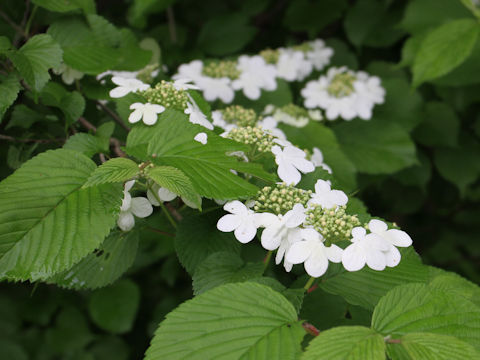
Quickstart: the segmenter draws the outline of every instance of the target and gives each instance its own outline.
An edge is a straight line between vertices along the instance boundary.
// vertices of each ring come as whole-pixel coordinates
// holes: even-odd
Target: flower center
[[[167,108],[171,108],[182,111],[187,108],[188,96],[185,90],[178,90],[174,87],[172,83],[163,80],[159,83],[157,83],[155,87],[148,89],[139,93],[146,98],[149,103],[154,104],[159,104]]]
[[[339,73],[334,76],[329,85],[326,91],[331,95],[338,98],[345,97],[349,95],[355,90],[353,85],[356,80],[355,76],[347,72]]]
[[[255,201],[254,210],[257,212],[270,212],[279,215],[283,215],[294,207],[294,205],[300,203],[305,207],[310,198],[312,192],[296,188],[292,185],[288,185],[284,184],[279,184],[275,187],[266,186],[258,192]]]
[[[275,64],[278,62],[279,56],[280,55],[278,50],[268,49],[264,49],[266,50],[263,50],[259,53],[262,58],[263,56],[263,58],[267,64]]]
[[[203,75],[214,78],[221,78],[225,77],[229,78],[233,80],[238,78],[241,72],[237,68],[237,62],[229,60],[224,61],[212,61],[208,63],[204,66],[202,71]]]
[[[248,109],[238,105],[233,105],[221,110],[223,117],[226,122],[236,124],[240,127],[245,127],[247,126],[254,127],[257,121],[257,116],[256,112],[252,109]]]
[[[233,129],[228,133],[226,137],[235,141],[249,145],[254,145],[256,150],[260,152],[270,152],[272,147],[276,145],[274,141],[275,137],[263,131],[262,127],[255,127],[247,126]]]
[[[297,51],[301,51],[305,53],[312,51],[313,49],[309,42],[305,42],[303,43],[292,47],[293,50]]]

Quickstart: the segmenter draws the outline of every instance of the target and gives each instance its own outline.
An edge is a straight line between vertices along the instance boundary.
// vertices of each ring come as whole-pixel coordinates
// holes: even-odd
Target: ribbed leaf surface
[[[119,182],[123,182],[132,178],[139,173],[139,169],[137,164],[133,161],[129,159],[123,158],[113,158],[96,168],[92,175],[88,179],[84,187],[87,187],[100,184],[106,183]]]

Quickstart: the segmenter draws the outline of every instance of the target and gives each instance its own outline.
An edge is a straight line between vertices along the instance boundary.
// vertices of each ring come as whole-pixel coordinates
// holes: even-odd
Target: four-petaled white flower
[[[325,46],[324,40],[318,39],[313,41],[308,44],[313,48],[306,53],[306,58],[312,63],[313,67],[317,70],[322,70],[325,66],[329,64],[330,60],[334,53],[333,49]]]
[[[130,109],[134,111],[130,115],[128,119],[129,123],[135,123],[143,119],[143,122],[147,125],[154,125],[157,120],[158,114],[162,113],[166,109],[162,105],[147,103],[143,104],[137,102],[130,105]]]
[[[84,74],[84,73],[81,72],[70,67],[64,63],[63,63],[57,68],[52,69],[53,72],[58,75],[61,75],[62,80],[65,84],[69,85],[73,84],[74,81],[83,78]]]
[[[311,62],[306,60],[303,52],[299,51],[294,51],[290,49],[280,49],[280,53],[278,61],[276,65],[277,76],[284,79],[288,81],[301,81],[307,76],[311,73],[313,66]]]
[[[343,251],[342,258],[342,263],[347,271],[357,271],[361,269],[366,265],[372,269],[380,271],[385,269],[386,265],[386,257],[385,253],[389,250],[388,244],[383,238],[376,234],[371,233],[367,234],[365,229],[361,227],[355,227],[352,231],[352,243]]]
[[[346,205],[348,201],[348,197],[343,191],[337,190],[332,190],[331,187],[330,182],[320,179],[315,183],[315,193],[312,194],[308,204],[317,204],[321,206],[325,209],[330,209],[335,207],[340,206]]]
[[[328,247],[324,245],[322,235],[313,229],[308,228],[301,230],[301,236],[302,240],[292,244],[286,255],[286,261],[295,264],[304,263],[305,270],[311,277],[320,277],[325,273],[328,267],[329,260],[336,263],[342,262],[342,249],[334,244]]]
[[[380,220],[373,219],[369,222],[368,226],[371,233],[375,234],[381,237],[387,243],[388,249],[385,253],[386,259],[386,265],[390,267],[394,267],[398,265],[401,259],[401,255],[396,247],[407,247],[412,244],[412,240],[410,236],[405,232],[401,230],[396,229],[392,229],[388,230],[388,227],[386,223]]]
[[[188,102],[187,105],[187,109],[184,110],[184,113],[189,115],[189,120],[191,123],[200,125],[210,130],[214,129],[213,123],[209,122],[207,118],[195,103]]]
[[[173,82],[173,85],[176,90],[186,90],[190,89],[199,90],[200,88],[194,84],[192,84],[190,83],[194,80],[186,78],[180,78],[182,79],[178,79]]]
[[[291,184],[295,185],[299,183],[301,179],[301,175],[300,172],[305,173],[313,172],[315,168],[312,162],[307,160],[305,152],[293,146],[287,146],[282,150],[280,146],[276,145],[270,149],[275,156],[275,161],[278,166],[277,172],[280,179],[289,185]]]
[[[127,95],[131,92],[142,91],[146,90],[151,87],[147,84],[146,84],[139,80],[133,78],[129,79],[115,76],[110,80],[115,84],[119,86],[110,91],[109,95],[113,98],[120,98]]]
[[[198,133],[194,138],[195,141],[199,142],[204,145],[207,144],[208,137],[206,133],[202,132],[200,133]]]
[[[153,208],[148,199],[143,197],[136,197],[132,198],[129,192],[132,187],[133,187],[135,180],[132,180],[125,183],[124,190],[124,195],[117,224],[120,229],[124,231],[130,231],[134,226],[135,222],[134,215],[140,218],[144,218],[152,214]]]
[[[288,211],[285,215],[276,215],[269,213],[261,213],[258,222],[265,228],[262,233],[261,238],[261,243],[264,248],[268,250],[274,250],[278,249],[275,260],[277,265],[281,262],[285,254],[289,249],[291,245],[301,240],[300,230],[299,226],[304,222],[306,217],[305,212],[305,208],[300,204],[295,204],[292,210]],[[285,258],[284,266],[287,271],[290,271],[293,265]]]
[[[311,157],[311,160],[315,167],[320,167],[327,171],[330,174],[332,174],[332,170],[328,165],[323,162],[324,160],[323,155],[320,149],[316,147],[313,148],[313,153]]]
[[[262,88],[271,92],[277,88],[276,75],[276,70],[274,66],[266,63],[264,59],[259,55],[253,56],[248,56],[244,55],[239,57],[237,67],[241,72],[239,78],[233,81],[232,84],[233,89],[238,90],[242,90],[246,97],[252,100],[256,100],[260,97]]]
[[[234,231],[235,238],[242,243],[248,243],[254,238],[260,225],[258,221],[258,214],[255,213],[241,202],[236,199],[225,204],[223,208],[230,213],[220,218],[217,223],[217,228],[223,232],[229,232]]]

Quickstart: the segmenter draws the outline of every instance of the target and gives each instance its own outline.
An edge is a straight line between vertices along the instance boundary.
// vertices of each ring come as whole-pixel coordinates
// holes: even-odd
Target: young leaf
[[[62,60],[62,50],[59,44],[55,42],[51,36],[46,34],[36,35],[29,39],[27,43],[21,47],[18,51],[12,51],[8,53],[8,56],[26,82],[36,91],[40,91],[50,78],[48,70],[59,66]]]
[[[385,360],[385,343],[382,336],[373,330],[362,326],[341,326],[323,332],[309,343],[308,347],[300,360],[309,360],[324,359],[333,360],[356,359]]]
[[[197,206],[197,208],[201,208],[201,198],[195,190],[189,178],[180,170],[170,166],[156,166],[154,167],[147,167],[145,170],[145,174],[157,184],[162,187],[166,188],[174,193],[191,202]]]
[[[88,179],[84,186],[84,188],[100,184],[118,182],[124,182],[136,176],[139,172],[139,168],[137,164],[133,161],[129,159],[125,158],[113,158],[104,163],[97,168],[95,170]]]
[[[100,245],[116,221],[115,213],[120,206],[122,197],[122,186],[106,185],[84,189],[80,189],[95,168],[94,162],[78,152],[62,149],[44,152],[28,161],[18,170],[0,183],[0,276],[12,280],[31,280],[46,279],[57,273],[68,269]]]
[[[268,287],[250,282],[237,284],[227,284],[208,291],[182,304],[172,312],[168,314],[159,327],[146,354],[145,360],[176,359],[214,359],[254,359],[267,357],[272,360],[295,359],[301,350],[300,344],[305,334],[292,304],[280,294]]]
[[[480,309],[470,302],[462,297],[427,285],[414,283],[398,286],[392,290],[380,300],[374,311],[372,319],[372,328],[386,336],[398,337],[413,332],[426,332],[454,336],[480,349]]]
[[[7,109],[13,104],[17,97],[20,90],[20,82],[15,73],[11,73],[6,77],[0,77],[1,82],[0,83],[0,92],[3,96],[0,96],[0,123]]]
[[[138,233],[134,231],[126,232],[115,231],[111,233],[99,247],[92,253],[88,255],[70,269],[58,274],[47,280],[48,283],[53,283],[58,286],[77,290],[82,289],[94,289],[106,286],[111,284],[124,274],[133,263],[136,257],[139,239],[138,238]]]
[[[417,54],[413,66],[413,85],[417,86],[426,81],[431,80],[446,74],[465,61],[470,54],[476,42],[480,28],[478,22],[472,19],[462,19],[449,22],[437,28],[428,34],[423,41]]]

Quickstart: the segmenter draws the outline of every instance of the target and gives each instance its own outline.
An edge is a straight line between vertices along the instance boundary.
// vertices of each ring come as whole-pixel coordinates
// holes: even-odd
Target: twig
[[[175,235],[171,233],[167,232],[157,229],[149,227],[147,229],[150,231],[158,233],[166,236],[175,237]]]
[[[65,141],[65,139],[58,138],[52,139],[21,139],[6,135],[0,134],[0,139],[9,141],[13,142],[28,143],[51,143],[55,142],[60,143]]]
[[[110,138],[110,144],[113,148],[114,153],[118,156],[121,157],[125,157],[126,155],[120,148],[121,144],[119,140],[115,138],[111,137],[113,138]],[[94,132],[94,134],[97,130],[96,127],[83,117],[80,117],[78,120],[79,123],[88,130],[90,130]]]
[[[177,42],[177,36],[175,19],[173,9],[171,6],[168,6],[166,10],[167,14],[168,26],[170,37],[172,44],[176,44]]]
[[[20,28],[24,29],[25,27],[24,33],[27,37],[29,35],[28,32],[29,32],[28,29],[25,28],[26,23],[27,23],[29,11],[30,9],[30,0],[26,0],[25,3],[25,9],[22,21],[21,20]],[[17,32],[12,43],[15,46],[13,47],[17,47],[19,42],[22,37],[21,34],[20,34]]]
[[[99,153],[99,157],[101,162],[102,162],[102,164],[106,162],[106,159],[104,154],[103,153]]]
[[[304,322],[302,325],[306,332],[314,336],[318,336],[320,334],[320,330],[318,329],[313,325],[307,322]]]
[[[124,129],[128,132],[130,129],[123,121],[118,115],[105,105],[98,101],[97,100],[97,105],[111,117],[113,118],[115,122],[116,122]]]
[[[13,21],[10,18],[6,13],[1,10],[0,11],[0,17],[1,17],[20,35],[24,37],[26,37],[27,36],[23,29]]]
[[[166,203],[166,206],[169,211],[174,218],[178,221],[180,221],[184,218],[183,217],[170,203]]]

